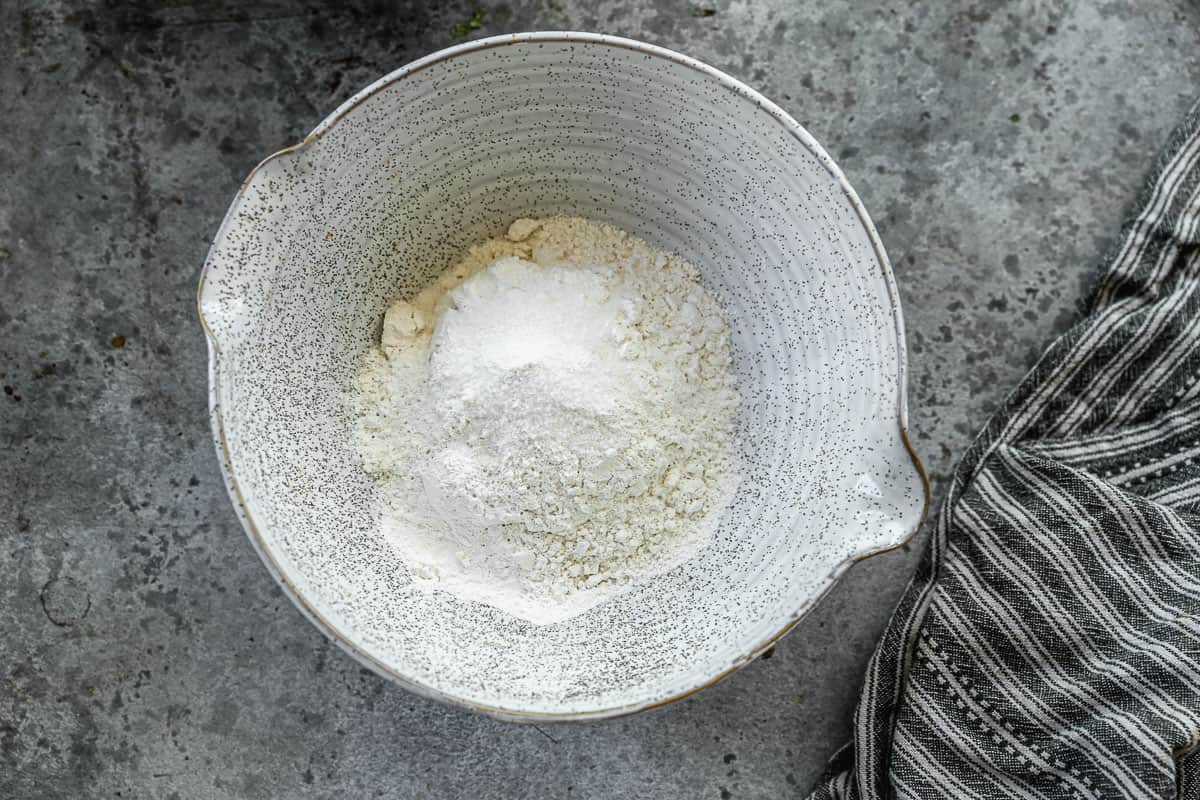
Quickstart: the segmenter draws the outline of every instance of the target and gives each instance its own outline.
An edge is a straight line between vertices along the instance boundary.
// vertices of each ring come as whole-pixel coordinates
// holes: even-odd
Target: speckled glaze
[[[267,158],[247,178],[217,235],[202,275],[198,303],[210,346],[211,421],[229,488],[250,538],[281,585],[315,624],[363,663],[415,691],[512,719],[582,719],[626,714],[682,697],[734,671],[784,634],[854,560],[900,545],[915,531],[927,507],[928,486],[905,435],[905,350],[898,298],[884,250],[860,201],[825,151],[779,107],[721,72],[680,54],[625,39],[582,33],[534,33],[488,38],[434,54],[380,79],[336,110],[303,143]],[[379,318],[389,300],[421,289],[472,244],[499,233],[516,217],[559,214],[607,221],[697,264],[729,317],[740,398],[737,434],[744,481],[711,546],[689,563],[575,619],[541,628],[447,594],[415,591],[401,562],[377,540],[374,489],[353,451],[347,393],[361,356],[376,340]]]

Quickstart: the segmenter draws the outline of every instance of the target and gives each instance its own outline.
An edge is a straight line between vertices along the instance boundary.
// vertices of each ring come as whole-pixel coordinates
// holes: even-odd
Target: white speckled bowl
[[[487,38],[430,55],[377,81],[337,109],[303,143],[267,158],[248,176],[216,236],[201,281],[198,304],[209,341],[212,425],[230,490],[248,534],[277,580],[314,623],[364,664],[415,691],[512,719],[593,718],[629,713],[680,698],[727,675],[776,641],[827,591],[852,561],[902,544],[918,526],[927,504],[927,484],[905,437],[905,354],[899,300],[883,248],[857,196],[824,150],[784,111],[731,77],[686,56],[631,40],[582,33],[535,33]],[[388,299],[417,291],[477,241],[499,233],[517,216],[577,215],[615,224],[702,267],[704,281],[729,314],[741,402],[737,421],[744,482],[711,547],[680,568],[569,621],[539,628],[486,606],[413,589],[405,568],[374,536],[373,489],[351,445],[346,392]]]

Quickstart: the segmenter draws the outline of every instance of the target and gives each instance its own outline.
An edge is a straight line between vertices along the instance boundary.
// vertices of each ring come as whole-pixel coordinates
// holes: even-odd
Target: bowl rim
[[[224,482],[244,531],[278,585],[304,616],[362,666],[416,694],[502,719],[519,722],[580,721],[622,717],[675,702],[722,681],[770,649],[814,609],[852,565],[873,556],[900,548],[910,541],[928,516],[931,497],[929,479],[908,435],[907,356],[902,308],[892,269],[881,240],[859,196],[834,161],[810,133],[786,111],[754,89],[715,67],[673,50],[634,39],[599,33],[568,31],[539,31],[496,35],[466,42],[433,52],[384,75],[351,96],[320,122],[302,141],[268,155],[248,172],[216,233],[200,273],[196,294],[197,314],[207,342],[209,354],[208,387],[210,424]],[[916,523],[894,542],[848,556],[828,572],[821,587],[790,613],[787,624],[732,661],[728,668],[697,685],[666,698],[580,712],[544,712],[494,706],[462,698],[402,674],[359,648],[353,641],[319,613],[289,580],[270,551],[249,513],[235,475],[222,420],[219,397],[220,349],[216,336],[204,316],[202,299],[209,268],[239,211],[251,180],[270,162],[305,149],[366,100],[395,83],[429,67],[458,56],[504,46],[532,43],[570,43],[617,47],[668,60],[695,71],[748,100],[770,116],[815,156],[843,191],[868,236],[883,278],[892,310],[897,350],[897,419],[900,437],[923,488],[922,510]]]

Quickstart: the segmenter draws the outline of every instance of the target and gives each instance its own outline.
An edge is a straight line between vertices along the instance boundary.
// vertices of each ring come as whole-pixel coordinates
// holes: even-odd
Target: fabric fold
[[[1200,107],[1198,102],[1170,138],[1103,273],[1086,317],[1052,344],[971,446],[956,469],[932,528],[928,551],[889,624],[868,667],[855,717],[853,742],[835,757],[811,800],[882,800],[886,798],[1083,798],[1200,798],[1200,418]]]

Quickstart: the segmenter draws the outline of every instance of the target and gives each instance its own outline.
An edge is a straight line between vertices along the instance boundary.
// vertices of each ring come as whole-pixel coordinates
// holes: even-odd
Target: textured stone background
[[[864,664],[923,544],[861,565],[775,652],[715,688],[662,710],[602,724],[529,727],[500,723],[417,698],[360,669],[318,634],[277,590],[240,530],[225,497],[207,435],[204,343],[194,314],[194,286],[207,246],[241,178],[261,156],[299,139],[353,90],[422,54],[454,42],[453,27],[471,18],[474,4],[273,2],[63,3],[0,0],[0,109],[0,588],[0,798],[770,798],[802,796],[845,735]],[[482,24],[471,36],[525,29],[586,29],[631,35],[685,51],[752,83],[800,119],[839,160],[873,214],[896,267],[909,325],[914,439],[938,485],[970,438],[1051,337],[1068,325],[1158,146],[1200,87],[1200,7],[1187,0],[1130,3],[1069,0],[882,4],[838,1],[485,0]]]

